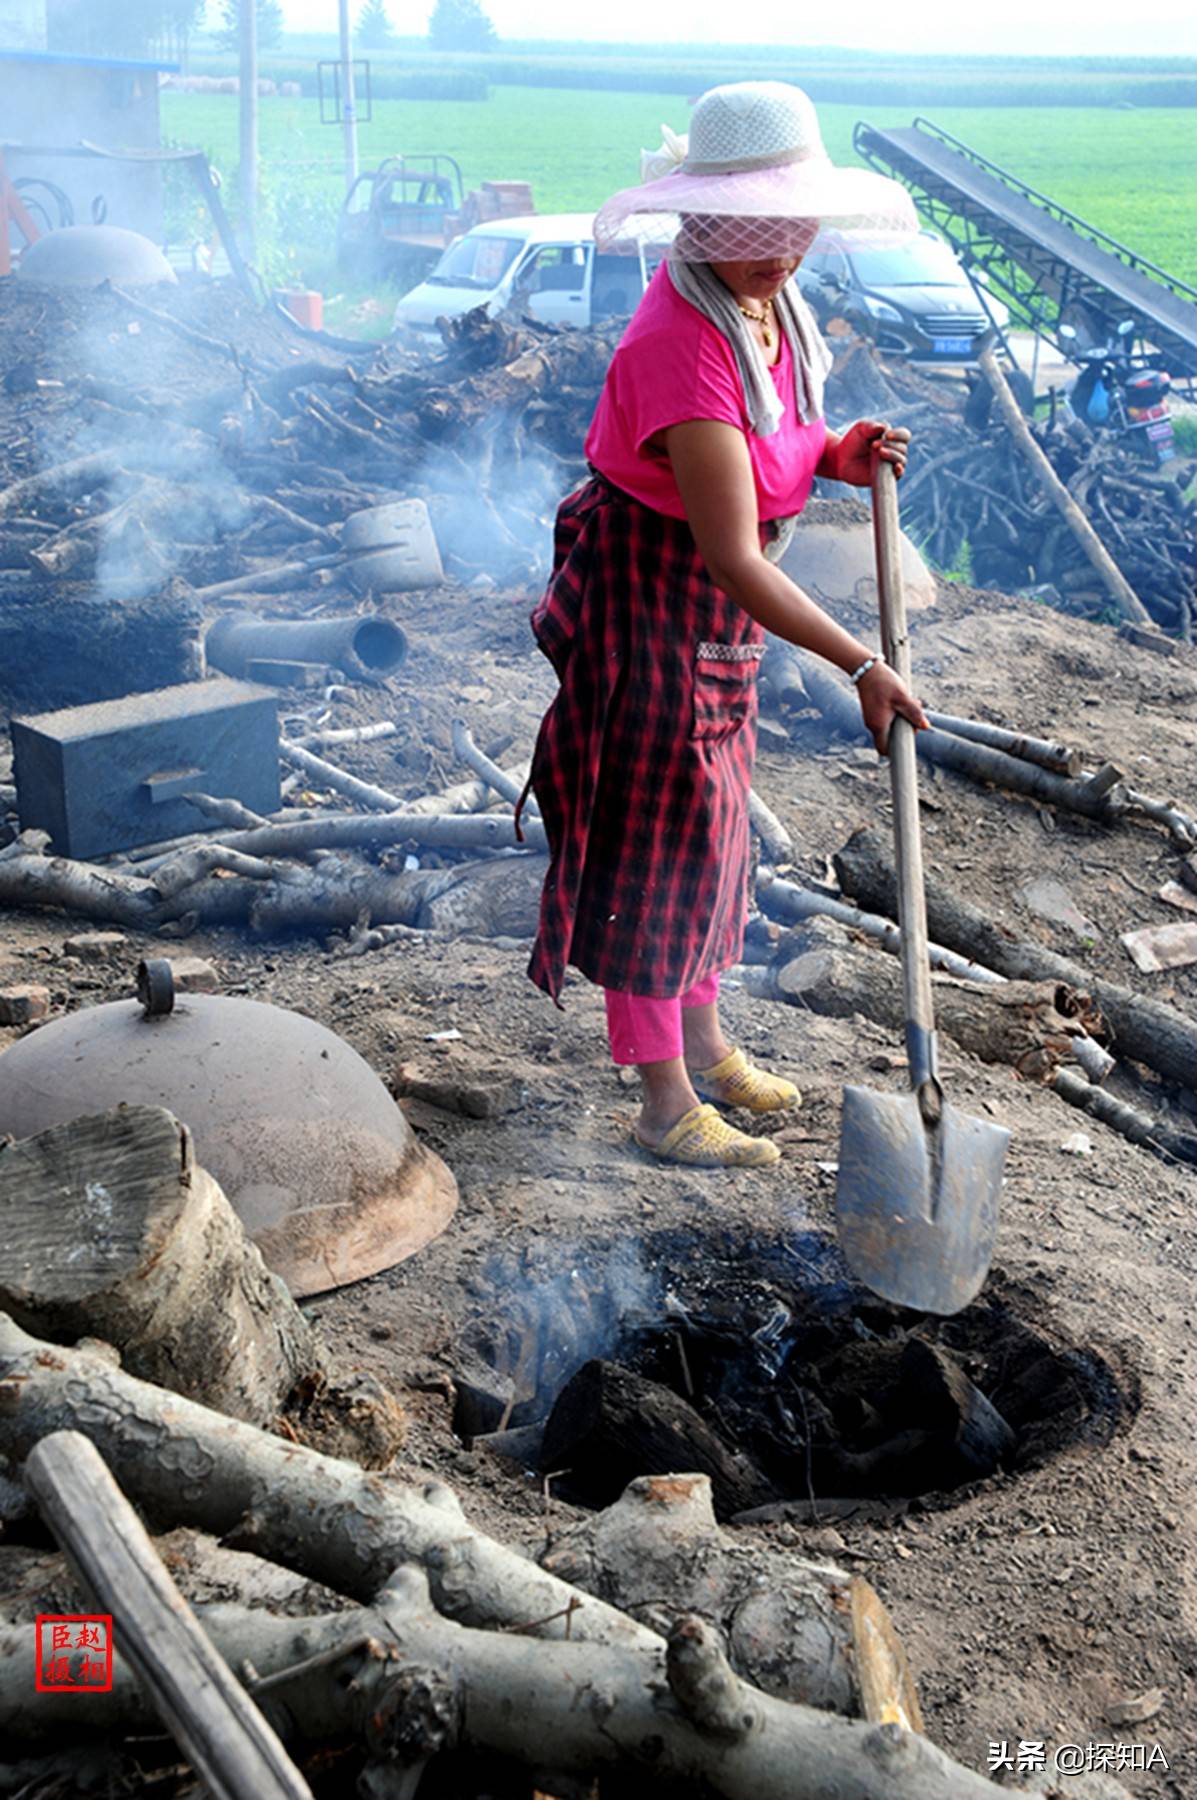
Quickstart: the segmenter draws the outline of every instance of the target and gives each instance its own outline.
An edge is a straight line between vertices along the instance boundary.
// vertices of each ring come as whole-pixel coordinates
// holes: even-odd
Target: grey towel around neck
[[[777,431],[784,409],[760,349],[731,292],[707,264],[670,258],[666,267],[675,290],[715,326],[731,344],[742,381],[750,424],[756,435],[769,436]],[[795,398],[799,422],[808,425],[823,416],[823,391],[832,360],[813,315],[794,282],[788,281],[773,302],[774,313],[789,342],[794,369]]]

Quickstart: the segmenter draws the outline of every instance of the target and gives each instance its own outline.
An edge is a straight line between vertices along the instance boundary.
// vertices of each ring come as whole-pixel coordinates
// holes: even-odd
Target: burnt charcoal
[[[733,1451],[689,1403],[667,1388],[614,1364],[596,1359],[584,1365],[561,1391],[546,1424],[542,1455],[544,1469],[568,1471],[570,1490],[580,1493],[591,1506],[605,1506],[617,1499],[629,1482],[639,1475],[698,1472],[710,1476],[716,1517],[722,1518],[778,1497],[772,1487],[746,1457]]]
[[[951,1447],[945,1458],[950,1475],[954,1458],[962,1471],[946,1484],[985,1477],[1010,1460],[1017,1445],[1017,1436],[1005,1418],[971,1380],[948,1350],[912,1338],[904,1348],[901,1361],[903,1392],[915,1417],[921,1414],[927,1428]]]
[[[37,712],[121,697],[131,692],[147,692],[198,678],[202,670],[199,610],[185,593],[170,585],[154,598],[122,601],[78,585],[55,584],[51,596],[43,583],[29,579],[19,592],[6,593],[0,613],[0,701],[16,712]]]

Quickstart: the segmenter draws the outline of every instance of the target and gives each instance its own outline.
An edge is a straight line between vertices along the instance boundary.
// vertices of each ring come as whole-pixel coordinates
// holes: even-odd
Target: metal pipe
[[[349,0],[339,0],[339,23],[342,117],[346,166],[346,190],[350,189],[357,179],[359,171],[357,137],[357,124],[349,6]]]
[[[391,621],[371,615],[322,620],[262,620],[246,614],[229,614],[213,623],[204,641],[208,662],[229,675],[245,677],[255,661],[290,661],[322,664],[340,669],[353,680],[370,682],[379,680],[402,665],[408,649],[405,633]]]
[[[241,0],[239,11],[239,122],[240,157],[239,180],[242,217],[242,230],[248,256],[252,260],[256,253],[258,178],[258,55],[256,0]]]

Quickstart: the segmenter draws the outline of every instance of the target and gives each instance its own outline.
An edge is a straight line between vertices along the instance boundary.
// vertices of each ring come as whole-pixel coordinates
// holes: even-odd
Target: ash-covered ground
[[[952,1099],[1012,1131],[994,1265],[980,1305],[1003,1308],[1062,1352],[1099,1357],[1116,1391],[1103,1425],[1033,1466],[875,1518],[734,1527],[751,1541],[788,1543],[864,1573],[889,1605],[914,1666],[930,1736],[962,1761],[984,1770],[991,1742],[1162,1745],[1171,1772],[1135,1775],[1125,1755],[1116,1772],[1132,1791],[1180,1797],[1197,1790],[1192,1692],[1197,1653],[1189,1576],[1197,1533],[1194,1493],[1192,1323],[1197,1297],[1194,1170],[1127,1141],[1039,1086],[944,1042],[943,1077]],[[482,1527],[535,1550],[574,1515],[552,1487],[463,1444],[454,1433],[450,1383],[464,1350],[506,1312],[531,1317],[575,1270],[600,1283],[614,1270],[635,1305],[667,1279],[701,1284],[708,1243],[752,1285],[788,1246],[831,1240],[841,1088],[849,1082],[900,1090],[904,1073],[896,1034],[860,1018],[837,1021],[727,986],[725,1011],[736,1041],[802,1086],[804,1106],[775,1132],[785,1156],[777,1171],[730,1173],[661,1168],[630,1144],[635,1092],[607,1061],[600,996],[577,979],[559,1013],[526,980],[527,944],[412,935],[360,956],[341,935],[262,940],[223,928],[196,932],[183,947],[214,961],[225,989],[301,1010],[343,1034],[385,1079],[441,1096],[402,1102],[419,1137],[445,1158],[460,1184],[461,1206],[448,1231],[407,1265],[313,1303],[344,1365],[368,1368],[393,1387],[412,1417],[405,1467],[446,1478]],[[1197,652],[1178,643],[1168,655],[1036,602],[940,582],[937,604],[912,620],[915,680],[927,704],[1079,746],[1089,769],[1113,760],[1134,787],[1197,814]],[[1142,976],[1119,941],[1122,931],[1186,917],[1158,896],[1183,856],[1161,827],[1133,818],[1105,825],[923,768],[923,821],[928,871],[1022,939],[1051,947],[1093,973],[1171,1003],[1197,1026],[1197,975],[1191,967]],[[464,569],[461,582],[373,602],[410,635],[410,658],[395,677],[333,697],[293,690],[282,708],[311,724],[395,720],[394,738],[337,751],[342,765],[410,800],[461,778],[450,735],[458,717],[505,763],[527,755],[554,682],[527,629],[536,580],[479,582]],[[798,845],[794,879],[827,880],[829,859],[860,825],[889,829],[887,768],[867,747],[829,738],[814,718],[766,712],[756,786]],[[79,919],[27,910],[4,918],[0,983],[44,982],[55,1013],[129,994],[138,958],[178,946],[131,930],[112,959],[88,964],[63,953]],[[1193,1127],[1194,1096],[1132,1066],[1111,1077],[1112,1090],[1181,1129]],[[1076,908],[1070,923],[1044,917],[1025,893],[1034,878],[1055,880]],[[3,420],[10,481],[29,472],[12,406]],[[1119,1705],[1157,1688],[1163,1699],[1141,1724],[1114,1726]],[[483,1090],[496,1097],[486,1117],[459,1110],[455,1096]],[[859,607],[843,615],[862,634],[875,627]]]

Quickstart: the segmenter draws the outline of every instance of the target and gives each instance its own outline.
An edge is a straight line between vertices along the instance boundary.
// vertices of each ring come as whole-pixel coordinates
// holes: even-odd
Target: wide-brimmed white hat
[[[665,129],[662,151],[642,156],[642,184],[615,194],[597,213],[594,229],[599,248],[612,249],[638,242],[671,245],[671,254],[692,261],[758,260],[804,253],[814,245],[889,241],[918,231],[912,200],[899,183],[867,170],[833,166],[824,148],[813,104],[802,90],[785,82],[751,81],[713,88],[694,107],[688,140]]]

